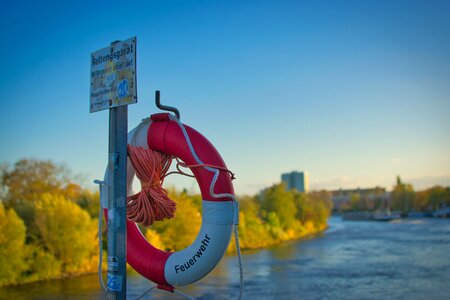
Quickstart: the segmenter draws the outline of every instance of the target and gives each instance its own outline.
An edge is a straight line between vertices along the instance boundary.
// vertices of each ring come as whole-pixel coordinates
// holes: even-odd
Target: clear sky
[[[450,185],[450,1],[384,1],[141,1],[73,1],[72,5],[53,1],[9,1],[3,4],[0,14],[1,45],[0,100],[0,162],[13,163],[22,158],[50,159],[59,163],[66,163],[74,172],[83,174],[87,185],[93,179],[102,177],[107,159],[108,111],[89,114],[90,53],[109,45],[111,41],[137,36],[138,103],[129,107],[129,129],[135,127],[141,119],[157,111],[153,101],[154,90],[161,89],[163,103],[179,107],[184,122],[201,132],[213,142],[230,168],[238,175],[234,185],[238,194],[251,194],[268,185],[279,181],[281,172],[306,169],[310,175],[312,188],[349,188],[379,185],[391,188],[398,174],[421,189],[436,183]],[[196,182],[174,178],[168,183],[191,189]]]

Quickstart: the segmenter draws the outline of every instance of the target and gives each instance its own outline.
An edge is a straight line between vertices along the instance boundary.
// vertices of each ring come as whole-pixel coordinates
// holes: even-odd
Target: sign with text
[[[114,43],[110,46],[97,51],[91,54],[90,99],[90,113],[114,107],[136,103],[137,101],[136,76],[136,37],[123,41]]]

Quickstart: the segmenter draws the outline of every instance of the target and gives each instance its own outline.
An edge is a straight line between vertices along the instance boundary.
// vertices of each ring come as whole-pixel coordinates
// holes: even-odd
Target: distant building
[[[285,173],[281,175],[281,179],[283,183],[285,183],[287,190],[294,189],[295,189],[300,192],[305,192],[305,193],[309,192],[309,177],[308,173],[304,172],[300,172],[294,171],[290,173]]]

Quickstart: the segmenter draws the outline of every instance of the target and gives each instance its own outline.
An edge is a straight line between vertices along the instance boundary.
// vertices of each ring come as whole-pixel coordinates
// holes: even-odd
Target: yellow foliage
[[[0,189],[5,191],[5,204],[9,210],[5,209],[0,200],[0,285],[10,284],[48,279],[83,273],[96,272],[98,255],[97,224],[96,219],[100,205],[98,192],[91,192],[68,180],[67,171],[64,167],[56,165],[49,161],[21,160],[15,164],[12,170],[6,169],[1,172]],[[245,197],[240,200],[239,227],[239,236],[242,249],[251,249],[262,248],[317,232],[326,228],[326,224],[331,208],[328,193],[299,193],[293,190],[287,192],[282,185],[275,185],[262,192],[259,196]],[[170,251],[179,251],[189,246],[196,238],[201,225],[201,195],[189,195],[185,192],[180,193],[172,189],[168,195],[177,202],[177,210],[174,218],[156,223],[145,231],[146,238],[154,246],[160,249]],[[233,236],[227,252],[235,252],[235,242]],[[416,206],[424,207],[429,200]],[[450,196],[445,198],[450,203]]]
[[[194,241],[201,226],[201,216],[197,207],[193,202],[190,197],[183,193],[180,194],[170,195],[172,199],[177,202],[177,207],[175,217],[171,219],[158,222],[152,225],[151,229],[156,231],[159,235],[162,243],[166,251],[177,251],[186,248]]]
[[[63,271],[67,271],[72,272],[82,265],[85,260],[96,254],[98,245],[97,236],[97,221],[91,219],[88,213],[82,209],[76,204],[67,200],[61,196],[48,194],[44,194],[36,203],[36,210],[35,223],[37,227],[45,245],[49,252],[62,262]]]
[[[28,246],[28,253],[27,257],[28,263],[28,271],[29,275],[24,278],[25,281],[33,281],[50,279],[55,278],[61,276],[61,262],[55,258],[52,254],[37,246],[32,244]]]
[[[161,239],[159,234],[155,231],[151,229],[147,229],[147,231],[145,234],[145,236],[148,242],[155,247],[159,249],[165,249],[165,247]]]
[[[2,202],[0,200],[0,286],[15,283],[20,278],[22,271],[26,270],[25,255],[25,250],[24,246],[25,242],[25,233],[26,229],[24,223],[17,215],[13,209],[5,210]]]

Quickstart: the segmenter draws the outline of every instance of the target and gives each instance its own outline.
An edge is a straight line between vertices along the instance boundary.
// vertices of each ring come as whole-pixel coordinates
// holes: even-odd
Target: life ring
[[[169,289],[195,282],[207,275],[218,263],[223,256],[229,244],[233,228],[233,224],[237,223],[238,210],[234,196],[234,191],[230,175],[225,172],[216,172],[209,167],[191,168],[191,170],[199,185],[202,197],[202,224],[197,237],[193,243],[185,249],[177,252],[168,252],[155,248],[144,237],[136,223],[127,219],[127,262],[139,273],[146,278],[158,284],[160,288]],[[208,140],[194,129],[182,124],[172,115],[164,113],[154,115],[144,120],[128,134],[128,144],[158,151],[178,157],[188,165],[197,165],[200,159],[206,164],[226,169],[225,164],[218,152]],[[134,167],[128,158],[127,169],[127,190],[129,196],[132,190],[132,184],[135,173]],[[103,190],[102,194],[107,196],[107,191]],[[103,198],[101,203],[105,203]]]

